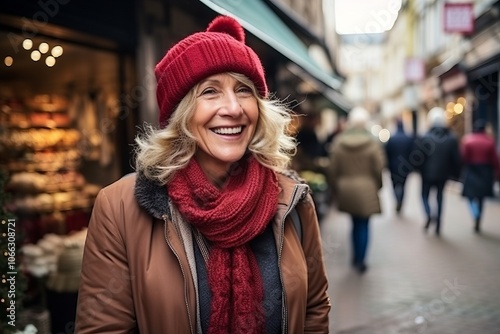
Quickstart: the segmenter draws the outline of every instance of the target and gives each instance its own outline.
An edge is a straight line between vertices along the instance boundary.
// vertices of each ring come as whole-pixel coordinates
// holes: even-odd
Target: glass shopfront
[[[0,34],[0,170],[7,178],[4,191],[10,196],[6,208],[16,217],[17,232],[21,237],[19,247],[22,253],[21,270],[28,277],[28,288],[24,295],[25,310],[19,317],[19,329],[28,324],[34,324],[39,333],[67,333],[74,320],[83,246],[93,204],[99,190],[124,174],[121,161],[129,161],[130,157],[124,156],[122,147],[129,145],[123,139],[123,122],[134,115],[124,111],[120,92],[124,91],[123,74],[123,56],[115,51],[43,35],[20,39],[21,31],[4,29]]]

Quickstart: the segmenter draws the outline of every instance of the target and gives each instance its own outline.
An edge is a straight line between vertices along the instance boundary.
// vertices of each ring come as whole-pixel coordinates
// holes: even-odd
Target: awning
[[[203,3],[218,13],[236,18],[244,28],[257,37],[279,52],[291,61],[298,65],[315,78],[331,89],[335,90],[339,90],[342,84],[342,80],[338,77],[330,74],[326,72],[309,56],[307,47],[269,7],[261,0],[242,0],[238,1],[230,0],[199,0]]]
[[[431,74],[435,75],[436,77],[440,77],[444,76],[449,73],[453,70],[455,70],[461,67],[461,58],[457,57],[450,57],[437,66],[435,67],[431,70]]]
[[[319,93],[325,97],[335,108],[339,109],[345,113],[348,113],[353,107],[349,101],[340,93],[338,91],[327,86],[323,83],[317,80],[308,73],[296,65],[291,62],[286,68],[292,73],[298,77],[305,81],[315,89]]]

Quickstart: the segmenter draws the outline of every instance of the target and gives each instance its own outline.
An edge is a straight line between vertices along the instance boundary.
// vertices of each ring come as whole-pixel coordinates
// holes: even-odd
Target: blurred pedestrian
[[[385,166],[385,154],[381,144],[367,129],[369,114],[364,108],[356,107],[349,114],[346,129],[335,138],[330,156],[330,178],[335,196],[335,200],[338,210],[350,214],[352,222],[352,249],[353,253],[352,264],[361,274],[368,268],[365,261],[369,239],[369,221],[371,216],[381,212],[380,202],[378,192],[382,186],[382,171]]]
[[[396,200],[396,209],[397,213],[400,213],[404,199],[406,179],[410,173],[414,170],[413,166],[410,162],[410,156],[414,148],[414,137],[405,133],[404,129],[404,125],[401,119],[397,119],[397,130],[390,138],[385,145],[385,149],[387,156],[388,167],[390,172],[393,189]]]
[[[333,142],[337,135],[338,135],[344,130],[346,122],[347,121],[345,116],[339,116],[335,129],[326,137],[323,143],[323,151],[326,157],[327,156],[328,156],[331,149],[331,146]]]
[[[219,16],[212,21],[207,30],[188,36],[170,49],[155,68],[160,127],[156,129],[149,127],[137,140],[136,174],[125,177],[102,190],[97,197],[89,227],[83,260],[76,321],[76,333],[282,333],[286,331],[328,333],[328,316],[330,308],[318,223],[307,185],[285,174],[296,143],[287,130],[292,117],[282,103],[270,99],[261,62],[255,52],[245,44],[244,29],[231,17]],[[296,229],[298,219],[302,233]]]
[[[306,107],[299,105],[293,111],[300,114],[300,127],[296,136],[297,144],[297,151],[294,160],[294,169],[301,171],[319,171],[320,167],[317,160],[321,157],[323,148],[322,144],[319,139],[316,132],[316,128],[320,120],[320,115],[314,112],[310,111]]]
[[[430,128],[427,133],[416,141],[416,150],[418,150],[423,158],[420,170],[422,181],[421,194],[424,208],[427,218],[425,226],[426,231],[434,221],[435,225],[435,231],[437,235],[440,235],[442,213],[443,208],[444,189],[448,179],[458,179],[461,167],[461,163],[458,140],[448,127],[444,109],[437,107],[433,107],[428,113],[427,118]],[[436,196],[437,211],[432,215],[429,199],[430,193],[435,190]]]
[[[462,161],[464,166],[463,175],[463,188],[462,195],[468,199],[470,205],[470,209],[475,223],[474,228],[476,233],[480,232],[480,225],[483,209],[483,202],[485,197],[494,197],[493,189],[495,178],[500,179],[500,163],[498,155],[496,151],[496,145],[494,139],[486,133],[485,129],[487,124],[485,120],[479,119],[474,122],[473,133],[466,135],[462,140],[461,145]]]

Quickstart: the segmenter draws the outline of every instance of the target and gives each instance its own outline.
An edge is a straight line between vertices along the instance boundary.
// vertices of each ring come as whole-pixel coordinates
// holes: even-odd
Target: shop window
[[[0,121],[0,169],[8,173],[7,189],[12,195],[10,207],[22,223],[26,243],[35,242],[48,233],[64,234],[81,229],[87,225],[94,199],[99,189],[120,177],[116,146],[115,125],[119,108],[119,73],[118,56],[113,52],[95,49],[40,36],[23,40],[13,39],[14,34],[7,31],[0,31]]]
[[[118,122],[123,120],[119,102],[120,80],[120,57],[113,52],[40,36],[21,40],[9,31],[0,31],[0,171],[7,175],[6,191],[11,195],[7,206],[17,219],[17,231],[22,237],[23,257],[23,270],[32,278],[45,279],[46,285],[42,290],[35,283],[35,289],[29,288],[24,299],[28,307],[25,316],[29,324],[41,317],[46,320],[36,323],[39,333],[50,332],[47,323],[51,323],[53,332],[65,332],[65,326],[74,322],[76,297],[79,281],[79,269],[87,227],[95,198],[102,187],[118,179],[121,175],[117,133]],[[43,312],[34,311],[37,304],[41,304]],[[69,268],[73,268],[71,272],[61,272]],[[30,286],[36,281],[30,280]]]

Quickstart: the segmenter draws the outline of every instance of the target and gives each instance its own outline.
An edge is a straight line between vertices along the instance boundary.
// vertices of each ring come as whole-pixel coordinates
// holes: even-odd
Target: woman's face
[[[233,163],[242,158],[255,132],[259,115],[258,104],[251,87],[245,85],[229,74],[224,73],[211,76],[202,81],[195,92],[196,103],[194,115],[191,120],[190,127],[196,139],[198,147],[195,157],[205,171],[216,177],[223,177]]]

